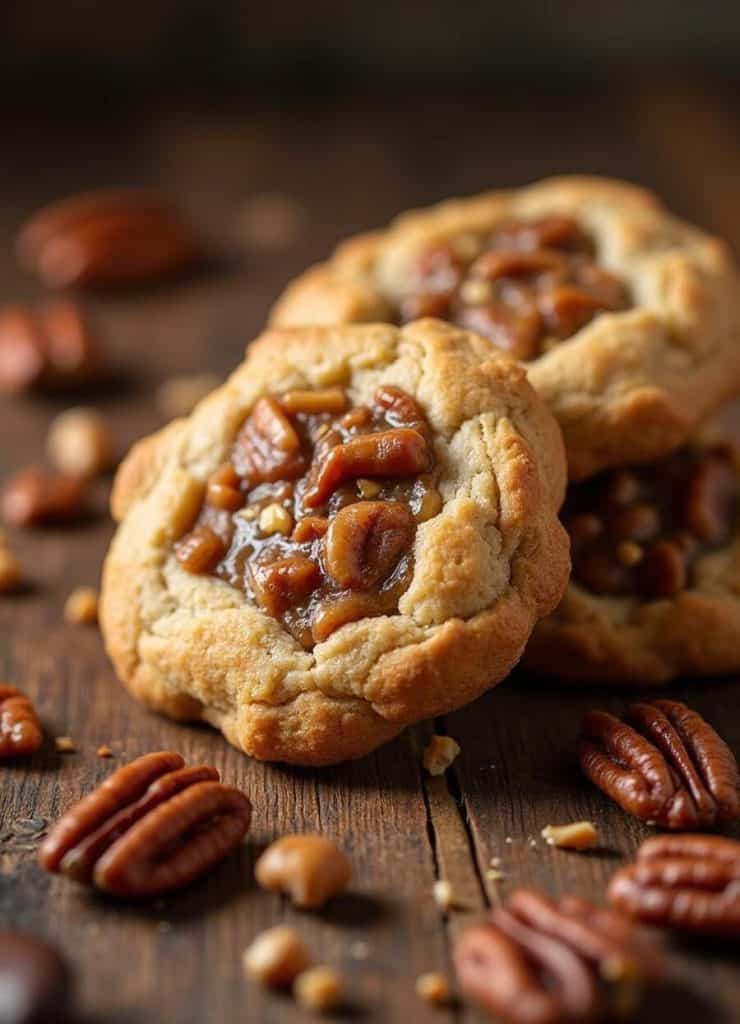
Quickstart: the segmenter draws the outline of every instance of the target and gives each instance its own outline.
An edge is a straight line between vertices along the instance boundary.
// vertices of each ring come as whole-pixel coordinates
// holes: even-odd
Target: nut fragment
[[[94,409],[81,407],[67,410],[53,420],[47,437],[47,452],[52,463],[62,472],[71,476],[94,477],[110,468],[114,460],[114,444],[111,431],[104,417]]]
[[[302,972],[295,980],[293,987],[294,996],[298,1005],[313,1012],[324,1013],[335,1009],[341,1004],[344,997],[344,985],[342,977],[337,971],[328,966],[318,965]]]
[[[671,829],[697,829],[740,818],[740,773],[733,753],[711,726],[683,703],[666,700],[657,700],[650,703],[637,703],[630,707],[623,721],[605,712],[593,711],[583,719],[579,754],[581,767],[590,780],[627,811],[640,819]]]
[[[506,1024],[562,1024],[607,1019],[615,1010],[632,1011],[644,984],[661,977],[662,961],[658,948],[646,938],[621,914],[595,906],[578,897],[566,896],[557,903],[534,891],[517,889],[504,907],[497,908],[485,923],[467,928],[457,939],[454,951],[455,968],[463,993]]]
[[[271,503],[261,510],[259,518],[259,525],[261,532],[265,535],[270,535],[278,533],[288,536],[293,528],[293,520],[289,511],[282,506],[276,503]]]
[[[433,735],[423,754],[423,765],[429,774],[435,776],[443,774],[452,764],[460,752],[461,748],[457,742],[450,737],[441,735]]]
[[[79,305],[67,300],[50,303],[37,309],[23,306],[10,306],[0,311],[0,393],[19,394],[33,390],[54,391],[83,384],[94,378],[101,368],[102,358],[91,326]]]
[[[433,891],[434,900],[438,907],[446,912],[455,907],[455,899],[452,885],[448,880],[440,879],[434,882]]]
[[[345,890],[352,876],[352,864],[334,842],[320,835],[299,834],[285,836],[271,844],[262,854],[255,865],[255,877],[263,888],[288,894],[295,906],[303,909],[321,907],[330,899]]]
[[[0,505],[3,518],[10,526],[33,526],[71,522],[80,519],[87,510],[87,486],[82,478],[58,474],[53,474],[38,466],[33,466],[19,472],[6,483]]]
[[[189,415],[198,403],[220,385],[221,380],[217,375],[205,373],[203,374],[185,374],[171,377],[164,381],[157,389],[155,399],[158,408],[162,416],[167,419],[172,419]]]
[[[294,929],[287,926],[276,926],[259,934],[245,950],[242,955],[243,967],[246,973],[264,985],[272,987],[286,987],[291,985],[297,976],[309,967],[311,960],[306,947]]]
[[[5,534],[0,531],[0,594],[14,592],[19,588],[23,580],[23,571],[20,563],[9,547]]]
[[[598,843],[598,834],[595,826],[589,821],[580,821],[561,826],[548,825],[542,829],[541,835],[549,845],[561,848],[581,850],[593,848]]]
[[[49,204],[33,215],[20,230],[16,246],[19,263],[37,274],[48,287],[59,288],[71,286],[105,287],[148,282],[192,264],[198,256],[198,247],[191,229],[172,208],[159,198],[141,191],[130,189],[93,191]]]
[[[40,722],[30,699],[13,687],[0,684],[0,759],[30,755],[40,748],[43,741],[43,734]]]
[[[71,737],[64,735],[55,738],[55,748],[58,753],[72,753],[76,752],[76,747]]]
[[[656,837],[645,841],[638,850],[636,862],[619,870],[612,878],[608,891],[609,900],[620,910],[646,923],[678,930],[734,938],[740,938],[740,842],[725,837],[700,835],[676,835]]]
[[[75,625],[84,624],[93,624],[97,622],[98,616],[98,591],[91,587],[78,587],[70,593],[65,603],[64,610],[64,618],[66,623]]]
[[[420,975],[417,979],[415,987],[417,994],[423,1001],[436,1006],[445,1006],[451,1002],[451,994],[449,985],[446,978],[441,973],[431,972]]]
[[[189,884],[239,845],[250,824],[251,805],[242,792],[219,782],[217,770],[204,766],[185,768],[183,758],[177,753],[163,752],[146,755],[119,769],[97,789],[67,811],[44,840],[39,852],[39,863],[46,871],[60,873],[118,896],[136,899],[154,897]]]

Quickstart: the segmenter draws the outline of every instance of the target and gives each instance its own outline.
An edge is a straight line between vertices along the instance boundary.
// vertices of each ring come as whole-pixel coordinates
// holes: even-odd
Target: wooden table
[[[259,930],[283,920],[297,925],[319,958],[345,971],[353,1009],[340,1019],[378,1021],[478,1021],[468,1009],[434,1010],[419,1002],[413,984],[422,971],[450,971],[450,941],[459,924],[521,883],[579,892],[600,901],[609,875],[649,831],[626,817],[580,777],[573,761],[573,740],[582,712],[593,705],[620,710],[629,694],[536,685],[519,676],[458,713],[413,729],[365,760],[328,770],[305,770],[253,763],[207,729],[171,724],[139,707],[118,685],[95,629],[64,625],[62,603],[73,585],[96,582],[112,527],[103,514],[86,528],[18,534],[12,538],[34,582],[27,595],[0,599],[0,675],[34,697],[49,735],[71,735],[77,752],[58,756],[51,741],[32,761],[0,768],[0,919],[56,939],[78,968],[81,1011],[88,1022],[140,1024],[299,1020],[290,999],[263,993],[242,978],[239,953]],[[628,177],[656,187],[677,210],[740,243],[740,91],[728,84],[641,83],[555,94],[515,88],[457,102],[437,100],[220,111],[3,114],[3,158],[0,162],[0,299],[39,298],[41,289],[14,266],[10,243],[19,220],[42,201],[92,186],[121,183],[155,184],[182,201],[221,253],[209,273],[179,285],[92,303],[103,338],[121,370],[118,386],[95,400],[111,419],[123,447],[160,423],[152,395],[157,382],[176,372],[208,368],[224,373],[236,364],[283,284],[345,234],[382,223],[399,209],[442,197],[573,170]],[[114,906],[38,869],[26,819],[50,819],[126,760],[160,747],[178,749],[190,761],[209,761],[249,794],[257,811],[248,844],[201,885],[147,908]],[[299,914],[253,884],[252,863],[266,841],[293,830],[319,830],[340,839],[357,867],[352,895],[320,915]],[[673,985],[640,1020],[740,1021],[738,961],[728,950],[697,943],[674,945]],[[288,250],[263,251],[239,243],[233,229],[240,202],[264,190],[289,193],[305,204],[311,221],[306,235]],[[38,400],[1,401],[2,473],[41,457],[48,420],[60,404]],[[740,751],[740,712],[736,682],[729,680],[678,685],[672,692],[696,705]],[[584,818],[598,822],[604,848],[581,855],[547,848],[539,835],[544,824]],[[424,777],[419,754],[433,728],[456,737],[463,752],[445,779]],[[449,878],[465,909],[446,920],[431,899],[434,879]],[[486,876],[492,857],[501,857],[502,883]],[[114,749],[113,762],[95,756],[100,743]]]

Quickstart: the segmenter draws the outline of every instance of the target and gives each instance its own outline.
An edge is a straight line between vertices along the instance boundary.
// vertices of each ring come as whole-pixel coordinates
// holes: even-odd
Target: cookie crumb
[[[565,825],[548,825],[542,829],[542,836],[548,845],[560,848],[580,850],[593,848],[598,843],[598,831],[591,821],[579,821]]]
[[[64,735],[66,736],[60,736],[55,738],[55,747],[57,752],[62,753],[71,753],[76,751],[76,747],[71,737]]]
[[[98,603],[99,597],[97,589],[90,587],[78,587],[71,592],[64,605],[64,619],[66,623],[75,625],[86,624],[95,624],[98,620]]]
[[[323,1013],[336,1009],[342,1002],[344,995],[344,986],[342,976],[331,967],[321,965],[311,968],[299,974],[294,983],[293,990],[296,1001],[302,1008],[315,1012]]]
[[[452,764],[461,751],[459,744],[451,737],[434,734],[423,753],[423,764],[428,773],[433,776],[442,775]]]
[[[156,404],[161,415],[168,420],[189,415],[200,401],[221,384],[221,378],[213,374],[187,374],[170,377],[158,387],[155,398]]]
[[[455,907],[455,899],[452,884],[447,880],[440,879],[436,881],[433,886],[433,894],[434,900],[438,907],[444,911],[448,911]]]
[[[57,416],[51,423],[47,438],[47,451],[52,462],[61,472],[72,476],[95,477],[109,469],[114,463],[114,443],[112,433],[108,424],[101,414],[92,408],[80,407],[68,409]]]
[[[485,871],[485,876],[488,880],[492,882],[496,882],[503,881],[506,877],[504,873],[497,869],[492,868]]]
[[[113,756],[113,751],[109,746],[105,745],[100,745],[97,750],[97,756],[100,758],[109,758]]]
[[[310,957],[304,943],[294,929],[287,926],[276,926],[260,933],[244,951],[242,955],[243,970],[262,984],[271,987],[289,987],[298,975],[307,970],[310,964]]]
[[[420,975],[417,979],[415,987],[417,994],[423,1001],[435,1006],[442,1006],[450,1004],[450,989],[447,980],[441,973],[431,972]]]

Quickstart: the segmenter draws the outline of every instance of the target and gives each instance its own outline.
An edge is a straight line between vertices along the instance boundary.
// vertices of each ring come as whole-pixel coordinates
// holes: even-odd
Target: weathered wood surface
[[[414,993],[414,979],[425,970],[449,971],[449,945],[456,926],[520,882],[542,885],[554,893],[571,888],[599,901],[613,868],[634,849],[644,832],[582,780],[573,764],[573,740],[582,712],[595,705],[619,710],[629,695],[543,686],[515,677],[475,704],[436,724],[462,744],[462,753],[448,779],[427,779],[420,770],[420,753],[433,725],[419,726],[364,761],[318,772],[251,763],[206,729],[174,725],[145,712],[119,688],[95,630],[63,625],[62,604],[72,585],[96,582],[111,527],[103,514],[86,528],[16,535],[12,538],[33,579],[29,593],[0,601],[0,678],[21,686],[35,699],[49,735],[70,734],[78,751],[58,756],[50,743],[29,763],[0,769],[0,920],[48,934],[61,944],[78,968],[81,1009],[89,1022],[139,1024],[299,1020],[290,999],[264,994],[241,978],[239,952],[256,932],[277,921],[294,921],[320,957],[345,969],[353,1008],[342,1019],[475,1022],[479,1016],[460,1007],[441,1012],[422,1005]],[[573,170],[624,176],[655,186],[681,212],[725,233],[740,248],[740,91],[726,86],[667,87],[646,84],[556,97],[505,95],[471,103],[400,103],[393,112],[382,107],[101,116],[2,114],[4,157],[0,164],[0,300],[40,297],[40,289],[14,266],[10,243],[19,220],[40,202],[93,185],[151,183],[175,194],[214,240],[215,256],[210,272],[171,288],[93,303],[101,332],[120,369],[117,387],[98,397],[124,445],[159,424],[152,389],[167,375],[206,367],[224,373],[235,364],[285,281],[347,233],[380,224],[398,210],[442,197]],[[243,787],[255,803],[255,824],[246,847],[201,885],[145,910],[113,905],[39,872],[22,819],[50,819],[126,759],[167,747],[218,766],[226,781]],[[265,841],[293,829],[319,829],[340,838],[357,866],[353,895],[322,915],[300,915],[253,885],[252,862]],[[716,1024],[740,1019],[738,959],[725,950],[684,942],[674,948],[675,987],[639,1019]],[[310,211],[309,232],[286,252],[246,250],[233,233],[235,211],[246,196],[265,189],[295,195]],[[4,401],[0,407],[1,473],[40,457],[47,424],[59,402]],[[735,681],[695,682],[675,689],[707,715],[740,751],[740,711]],[[548,849],[538,835],[544,825],[584,817],[598,821],[605,848],[587,856]],[[465,908],[445,921],[433,903],[430,890],[436,877],[450,878]],[[493,857],[501,858],[502,882],[487,877]],[[100,743],[112,746],[114,762],[95,757]]]

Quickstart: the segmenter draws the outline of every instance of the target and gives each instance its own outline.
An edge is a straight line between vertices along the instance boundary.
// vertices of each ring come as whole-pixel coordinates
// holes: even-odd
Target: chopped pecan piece
[[[674,596],[686,587],[688,576],[688,566],[685,552],[678,544],[670,540],[660,540],[647,550],[635,568],[634,582],[637,593],[652,600]]]
[[[43,734],[40,722],[30,699],[13,687],[0,684],[0,759],[30,755],[40,748],[43,741]]]
[[[304,496],[305,504],[311,509],[326,501],[335,489],[346,480],[361,477],[390,476],[409,476],[428,471],[432,463],[426,439],[417,430],[410,428],[398,428],[392,430],[360,435],[349,439],[346,443],[333,447],[320,464]]]
[[[339,387],[333,387],[320,390],[297,389],[286,392],[280,396],[280,404],[290,414],[302,413],[309,415],[315,415],[325,413],[336,415],[345,411],[348,404],[346,395],[343,389]]]
[[[160,752],[146,755],[120,769],[61,817],[41,846],[38,859],[44,870],[62,874],[116,895],[134,899],[154,897],[189,884],[222,859],[240,843],[250,824],[251,804],[240,790],[220,784],[218,771],[206,766],[186,768],[182,757],[176,753]]]
[[[536,356],[542,331],[542,317],[536,309],[516,313],[500,303],[491,302],[485,305],[468,307],[461,312],[457,319],[462,326],[479,334],[491,341],[495,346],[502,349],[518,359],[529,360]]]
[[[730,529],[732,509],[737,497],[737,472],[731,461],[722,454],[711,454],[696,464],[688,479],[685,506],[686,525],[689,531],[703,542],[711,544],[718,544],[725,539]]]
[[[306,461],[301,450],[301,441],[293,425],[286,415],[277,399],[270,397],[263,397],[258,400],[251,414],[242,428],[237,439],[233,455],[235,471],[246,478],[251,486],[264,482],[295,479],[306,469]]]
[[[378,584],[390,574],[413,539],[415,521],[407,506],[396,502],[365,501],[349,505],[339,511],[331,521],[325,538],[325,552],[326,570],[339,586],[344,588],[366,590]]]
[[[608,892],[610,901],[621,911],[648,924],[689,932],[740,939],[740,842],[725,837],[698,835],[677,835],[652,838],[644,842],[639,849],[636,862],[619,870],[612,878]]]
[[[522,889],[513,893],[506,906],[494,911],[488,922],[465,929],[455,944],[454,957],[457,974],[463,993],[506,1024],[553,1024],[603,1020],[616,1010],[633,1009],[645,984],[659,978],[663,966],[658,948],[647,940],[621,914],[597,907],[577,897],[564,897],[558,904],[538,892]]]
[[[86,481],[80,477],[51,473],[39,466],[33,466],[19,472],[8,481],[3,492],[1,506],[3,519],[10,525],[28,527],[51,524],[69,523],[81,519],[87,510],[88,487]]]
[[[22,393],[33,390],[54,391],[83,384],[93,378],[100,371],[101,357],[93,332],[79,305],[67,300],[59,300],[36,309],[19,306],[6,307],[0,314],[0,391],[8,393]]]
[[[201,525],[196,527],[175,546],[175,555],[182,568],[191,573],[198,574],[210,573],[223,556],[225,552],[225,546],[220,536],[207,525]]]
[[[306,597],[319,585],[321,577],[320,567],[311,559],[301,555],[293,555],[256,565],[252,573],[252,582],[257,602],[266,611],[276,617],[280,615],[298,598]]]
[[[624,722],[606,712],[592,711],[583,719],[579,755],[581,767],[590,780],[627,811],[642,820],[671,829],[697,829],[740,818],[740,774],[732,751],[710,725],[698,714],[679,701],[657,700],[650,703],[636,703],[629,708]]]

